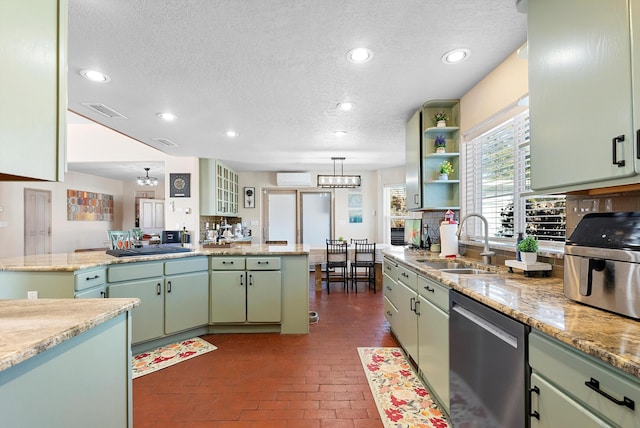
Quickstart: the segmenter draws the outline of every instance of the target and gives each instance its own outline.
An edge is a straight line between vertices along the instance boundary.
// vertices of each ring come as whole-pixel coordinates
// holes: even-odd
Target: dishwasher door
[[[450,416],[454,427],[483,428],[507,428],[528,427],[530,404],[528,389],[530,371],[527,361],[527,335],[530,328],[453,290],[450,293]]]

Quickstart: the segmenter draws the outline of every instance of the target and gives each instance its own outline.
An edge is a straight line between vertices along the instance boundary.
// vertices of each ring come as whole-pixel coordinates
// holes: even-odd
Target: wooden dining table
[[[315,290],[318,291],[322,290],[323,276],[322,266],[326,261],[326,247],[310,247],[309,260],[310,266],[314,266],[315,284]],[[382,251],[391,247],[391,244],[382,244],[376,243],[375,263],[376,275],[376,291],[382,290],[382,262],[383,256]],[[348,254],[348,258],[350,262],[354,261],[355,255],[354,245],[349,245],[347,249]]]

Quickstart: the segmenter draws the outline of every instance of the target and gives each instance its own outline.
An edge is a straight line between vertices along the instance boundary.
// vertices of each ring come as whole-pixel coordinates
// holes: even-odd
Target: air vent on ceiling
[[[176,143],[168,139],[164,138],[152,138],[153,141],[163,145],[167,147],[178,147],[180,146]]]
[[[99,103],[81,103],[88,108],[109,118],[120,118],[127,119],[127,117],[107,106],[103,104]]]

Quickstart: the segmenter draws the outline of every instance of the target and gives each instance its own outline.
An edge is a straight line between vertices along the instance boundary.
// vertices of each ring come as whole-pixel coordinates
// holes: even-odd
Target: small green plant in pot
[[[521,254],[522,261],[526,264],[533,264],[537,262],[538,240],[532,236],[528,236],[518,243],[517,247]]]
[[[446,121],[449,119],[444,111],[436,112],[433,116],[433,121],[435,125],[439,127],[443,127],[446,126]]]
[[[437,153],[443,153],[445,152],[446,142],[446,138],[441,134],[435,138],[434,144]]]

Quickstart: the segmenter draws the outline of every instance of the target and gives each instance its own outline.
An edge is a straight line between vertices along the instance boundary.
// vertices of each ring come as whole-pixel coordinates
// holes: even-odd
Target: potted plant
[[[521,254],[521,259],[525,264],[530,265],[536,263],[537,259],[538,243],[537,239],[532,236],[527,236],[518,243],[517,247]]]
[[[452,164],[448,161],[443,161],[440,166],[440,173],[439,180],[448,180],[448,176],[452,173],[454,172],[454,170]]]
[[[434,144],[436,149],[436,153],[445,153],[446,141],[444,135],[440,134],[435,139]]]
[[[433,117],[434,124],[438,127],[445,127],[446,125],[446,121],[449,119],[444,111],[440,111],[440,112],[435,113]]]

